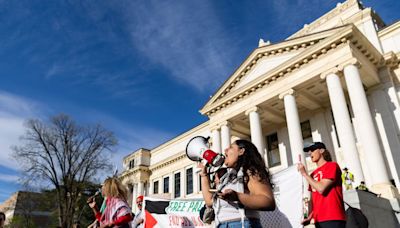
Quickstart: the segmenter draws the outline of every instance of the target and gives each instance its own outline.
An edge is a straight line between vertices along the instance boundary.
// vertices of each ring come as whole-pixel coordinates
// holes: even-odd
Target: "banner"
[[[302,200],[303,196],[302,177],[298,172],[296,166],[292,166],[273,175],[272,182],[274,185],[274,194],[277,207],[276,211],[268,212],[260,211],[260,216],[261,222],[264,228],[295,228],[302,227],[300,223],[303,216]],[[179,228],[196,228],[213,227],[210,225],[204,224],[199,217],[199,213],[204,204],[203,199],[177,199],[169,200],[147,197],[144,198],[145,221],[145,228],[162,228],[166,227]]]
[[[211,227],[211,225],[205,224],[201,221],[199,214],[200,210],[204,205],[203,199],[181,199],[167,200],[145,197],[145,202],[144,206],[145,214],[145,228],[162,228],[166,227],[177,228],[200,228]]]
[[[269,212],[260,212],[260,217],[263,227],[284,228],[297,228],[302,227],[301,222],[303,218],[303,180],[301,175],[297,170],[297,166],[292,166],[277,173],[272,176],[272,182],[274,185],[274,194],[277,207],[275,211]]]

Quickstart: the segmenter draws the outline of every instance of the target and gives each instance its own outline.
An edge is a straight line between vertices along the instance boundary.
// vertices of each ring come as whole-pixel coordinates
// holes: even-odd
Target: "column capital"
[[[261,110],[258,106],[254,106],[249,109],[245,111],[245,115],[247,116],[252,112],[256,112],[260,113],[261,111]]]
[[[283,99],[286,95],[295,95],[295,90],[291,89],[288,90],[284,92],[279,94],[279,99]]]
[[[348,60],[343,63],[341,63],[338,67],[339,70],[342,71],[344,70],[344,68],[350,65],[353,65],[357,67],[358,68],[362,67],[361,66],[361,63],[357,60],[359,59],[357,59],[353,57],[354,58],[352,58]]]
[[[336,74],[336,76],[339,72],[339,69],[337,65],[336,67],[334,67],[322,73],[321,72],[320,78],[322,79],[326,79],[327,76],[331,74]]]
[[[232,126],[233,124],[229,121],[227,120],[222,122],[218,125],[221,126],[233,127]]]
[[[220,130],[220,126],[218,125],[214,125],[209,128],[211,132],[217,130],[219,131]]]

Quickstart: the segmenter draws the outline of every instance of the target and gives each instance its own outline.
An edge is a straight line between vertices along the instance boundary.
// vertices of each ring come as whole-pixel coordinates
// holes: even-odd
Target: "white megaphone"
[[[208,164],[213,165],[211,166],[217,167],[221,166],[224,162],[225,158],[222,154],[217,153],[209,149],[209,145],[208,141],[209,137],[207,138],[206,138],[202,136],[194,136],[188,143],[186,149],[186,153],[188,158],[193,161],[197,161],[206,160]]]

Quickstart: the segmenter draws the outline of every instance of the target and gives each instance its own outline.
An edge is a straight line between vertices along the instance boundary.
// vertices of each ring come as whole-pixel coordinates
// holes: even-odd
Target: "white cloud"
[[[154,63],[160,65],[169,71],[175,80],[193,87],[200,91],[209,90],[208,87],[214,88],[220,84],[227,76],[227,72],[230,72],[232,56],[236,49],[233,40],[225,35],[224,29],[211,3],[204,1],[184,1],[179,4],[175,4],[169,1],[147,1],[138,3],[136,2],[126,9],[125,13],[129,24],[129,29],[134,47],[145,57]]]
[[[176,134],[147,126],[139,124],[130,124],[119,120],[113,117],[106,114],[97,112],[94,110],[91,111],[87,110],[79,112],[85,116],[91,121],[98,122],[102,125],[109,130],[113,131],[118,140],[118,146],[116,149],[116,153],[112,154],[110,163],[114,166],[117,166],[118,170],[122,172],[123,158],[136,150],[142,148],[151,149],[165,142],[175,136]]]
[[[16,170],[19,168],[15,160],[11,158],[12,151],[10,146],[18,145],[19,141],[19,137],[25,133],[24,123],[27,118],[32,118],[39,115],[38,110],[44,110],[43,106],[38,103],[26,98],[0,91],[0,135],[0,160],[2,161],[2,165],[11,169]]]
[[[0,174],[0,181],[8,182],[13,183],[17,182],[19,180],[19,176],[15,175]]]
[[[121,121],[113,117],[95,110],[82,109],[81,107],[69,107],[79,114],[80,120],[76,120],[84,125],[89,122],[94,123],[100,122],[106,128],[114,132],[119,142],[117,150],[111,157],[111,164],[118,167],[121,172],[123,157],[137,149],[144,147],[150,149],[158,145],[175,136],[175,134],[146,126],[138,124],[130,124]],[[2,165],[13,170],[18,171],[19,167],[15,160],[11,158],[12,151],[11,146],[20,144],[19,139],[25,132],[24,122],[29,118],[40,118],[44,116],[44,111],[49,112],[47,107],[36,101],[12,94],[0,91],[0,152],[0,158]],[[17,176],[0,174],[0,181],[15,180]],[[74,113],[68,113],[74,119]]]

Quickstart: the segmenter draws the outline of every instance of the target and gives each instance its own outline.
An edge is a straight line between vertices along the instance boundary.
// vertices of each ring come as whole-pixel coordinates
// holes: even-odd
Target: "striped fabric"
[[[117,198],[113,197],[111,198],[107,198],[106,207],[103,214],[102,215],[100,225],[107,224],[110,222],[115,220],[120,217],[131,213],[131,210],[128,204],[124,200]]]

